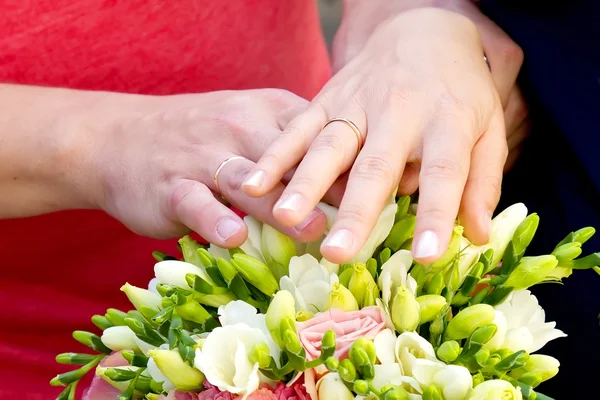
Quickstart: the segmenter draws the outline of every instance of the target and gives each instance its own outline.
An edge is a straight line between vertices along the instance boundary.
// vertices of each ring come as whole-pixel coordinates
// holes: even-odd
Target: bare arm
[[[87,139],[83,131],[75,128],[82,119],[87,105],[98,97],[98,93],[60,89],[1,84],[0,92],[0,218],[22,217],[71,208],[92,208],[88,194],[90,187],[83,178],[84,155],[81,149]]]

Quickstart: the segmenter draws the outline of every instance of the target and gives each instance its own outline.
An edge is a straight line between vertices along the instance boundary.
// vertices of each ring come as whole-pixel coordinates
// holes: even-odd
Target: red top
[[[302,0],[122,0],[4,0],[0,17],[0,82],[152,94],[167,94],[267,87],[285,88],[309,99],[314,96],[330,76],[329,60],[321,33],[315,1]],[[89,317],[110,307],[128,309],[128,303],[119,288],[125,281],[143,287],[153,275],[152,250],[160,250],[175,254],[174,241],[159,241],[136,236],[116,221],[98,211],[68,211],[33,218],[0,221],[0,399],[51,399],[61,391],[48,385],[49,380],[58,373],[69,369],[54,363],[55,354],[66,351],[86,351],[69,336],[76,329],[93,330]]]

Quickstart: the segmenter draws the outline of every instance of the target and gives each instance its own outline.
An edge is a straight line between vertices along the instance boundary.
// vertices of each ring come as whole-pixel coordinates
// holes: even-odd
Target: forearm
[[[98,95],[94,93],[62,89],[0,84],[0,218],[23,217],[67,209],[92,207],[88,197],[88,189],[83,166],[86,162],[83,150],[86,146],[87,134],[81,129],[87,105],[94,101]]]

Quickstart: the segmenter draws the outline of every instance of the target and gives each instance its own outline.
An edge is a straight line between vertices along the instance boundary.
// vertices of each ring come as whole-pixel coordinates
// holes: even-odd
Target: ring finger
[[[286,226],[294,226],[304,219],[323,197],[332,185],[352,164],[365,137],[366,125],[366,118],[364,112],[358,105],[344,108],[338,115],[342,115],[346,118],[334,118],[328,123],[314,141],[306,154],[273,210],[274,217],[282,224]]]

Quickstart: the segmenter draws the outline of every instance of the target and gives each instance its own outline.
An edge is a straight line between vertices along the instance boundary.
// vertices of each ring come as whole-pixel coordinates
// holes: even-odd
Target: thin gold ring
[[[357,139],[358,144],[357,145],[357,155],[360,150],[361,150],[363,143],[363,136],[360,130],[356,125],[356,124],[349,120],[349,119],[338,117],[331,119],[323,126],[322,130],[323,130],[330,124],[334,122],[342,122],[344,123],[351,128],[355,135]]]
[[[220,194],[222,196],[220,192],[220,190],[218,182],[218,178],[220,173],[225,166],[226,165],[230,162],[239,159],[244,159],[246,158],[241,156],[237,155],[236,156],[232,156],[224,160],[218,167],[215,173],[213,178],[215,186],[216,192]]]

